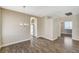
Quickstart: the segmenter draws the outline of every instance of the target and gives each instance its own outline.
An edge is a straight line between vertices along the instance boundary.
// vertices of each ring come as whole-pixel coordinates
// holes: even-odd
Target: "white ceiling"
[[[22,6],[3,6],[2,8],[8,9],[20,12],[33,15],[41,17],[44,16],[54,16],[52,15],[62,16],[66,14],[64,13],[71,12],[72,12],[74,16],[75,15],[79,13],[79,7],[77,6],[26,6],[25,8]]]

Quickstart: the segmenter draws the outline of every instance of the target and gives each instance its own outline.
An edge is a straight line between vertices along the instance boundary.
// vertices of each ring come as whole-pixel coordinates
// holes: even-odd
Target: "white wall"
[[[78,40],[79,42],[79,15],[75,15],[77,16],[73,17],[73,25],[72,38],[74,40]]]
[[[54,18],[56,19],[53,19],[53,39],[57,39],[60,35],[60,23],[58,18]]]
[[[39,23],[39,37],[43,37],[50,40],[54,40],[58,38],[59,34],[60,30],[59,32],[58,26],[59,28],[58,20],[55,20],[57,19],[50,17],[52,18],[48,17],[42,17],[44,18],[40,19],[38,25]]]
[[[45,21],[44,28],[44,37],[48,39],[53,40],[53,22],[52,18],[46,17],[45,16],[44,23]]]
[[[53,36],[52,34],[53,32],[53,26],[52,28],[53,23],[51,22],[53,22],[51,18],[45,17],[44,17],[38,20],[38,32],[39,36],[38,34],[39,37],[44,37],[44,38],[52,40]]]
[[[11,44],[17,42],[23,41],[26,40],[24,41],[30,40],[31,37],[30,32],[30,25],[25,25],[27,26],[23,25],[19,25],[22,24],[26,23],[24,24],[30,24],[30,18],[31,16],[24,14],[12,11],[4,9],[1,11],[3,11],[2,15],[3,17],[2,21],[3,19],[2,23],[3,21],[2,27],[3,31],[2,32],[3,42],[3,46]]]

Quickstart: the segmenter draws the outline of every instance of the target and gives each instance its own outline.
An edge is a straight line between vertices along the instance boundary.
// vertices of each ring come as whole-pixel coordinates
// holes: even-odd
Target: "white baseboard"
[[[79,41],[79,37],[73,37],[72,35],[72,40],[74,40]]]
[[[79,41],[79,39],[73,39],[71,40]]]
[[[0,49],[2,47],[4,47],[15,44],[26,41],[33,39],[32,38],[31,36],[30,38],[23,40],[18,41],[5,44],[4,43],[1,47],[0,45]],[[53,39],[49,39],[47,40],[53,41],[57,39],[58,38],[55,39],[51,40]],[[37,38],[40,37],[39,35]]]
[[[32,38],[28,38],[28,39],[18,41],[5,44],[4,44],[0,47],[4,47],[15,44],[26,41],[30,40]]]
[[[40,36],[37,36],[38,39]]]
[[[49,39],[45,37],[41,36],[39,37],[41,37],[51,41],[53,41],[57,39],[59,38],[57,37],[58,38]]]

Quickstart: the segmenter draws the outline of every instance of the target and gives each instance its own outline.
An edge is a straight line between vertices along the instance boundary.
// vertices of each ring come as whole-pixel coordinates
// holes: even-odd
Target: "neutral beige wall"
[[[61,33],[64,33],[64,22],[61,22]]]
[[[38,37],[43,37],[44,36],[44,32],[45,22],[44,18],[40,18],[42,19],[38,20]]]
[[[43,25],[42,21],[43,23],[42,18],[38,18],[37,21],[37,37],[40,37],[42,30],[42,23]]]
[[[3,22],[2,29],[3,29],[2,33],[3,41],[3,45],[9,44],[15,42],[26,40],[29,40],[31,38],[30,33],[30,17],[32,17],[21,13],[16,12],[4,9],[2,11],[4,12],[2,14],[3,18]],[[25,25],[21,26],[20,24],[24,24],[25,23],[29,25],[23,26]]]
[[[0,7],[0,45],[1,47],[2,39],[2,9]]]

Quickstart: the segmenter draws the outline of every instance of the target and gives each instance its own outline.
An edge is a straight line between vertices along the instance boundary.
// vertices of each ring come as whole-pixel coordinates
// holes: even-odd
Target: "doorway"
[[[64,35],[72,37],[72,21],[64,21],[63,23],[62,21],[61,28],[61,35]]]
[[[30,33],[32,38],[31,41],[31,46],[34,47],[37,41],[37,18],[33,17],[31,17],[30,20]]]
[[[33,17],[31,17],[30,22],[30,32],[31,36],[33,36],[37,37],[37,18]]]

